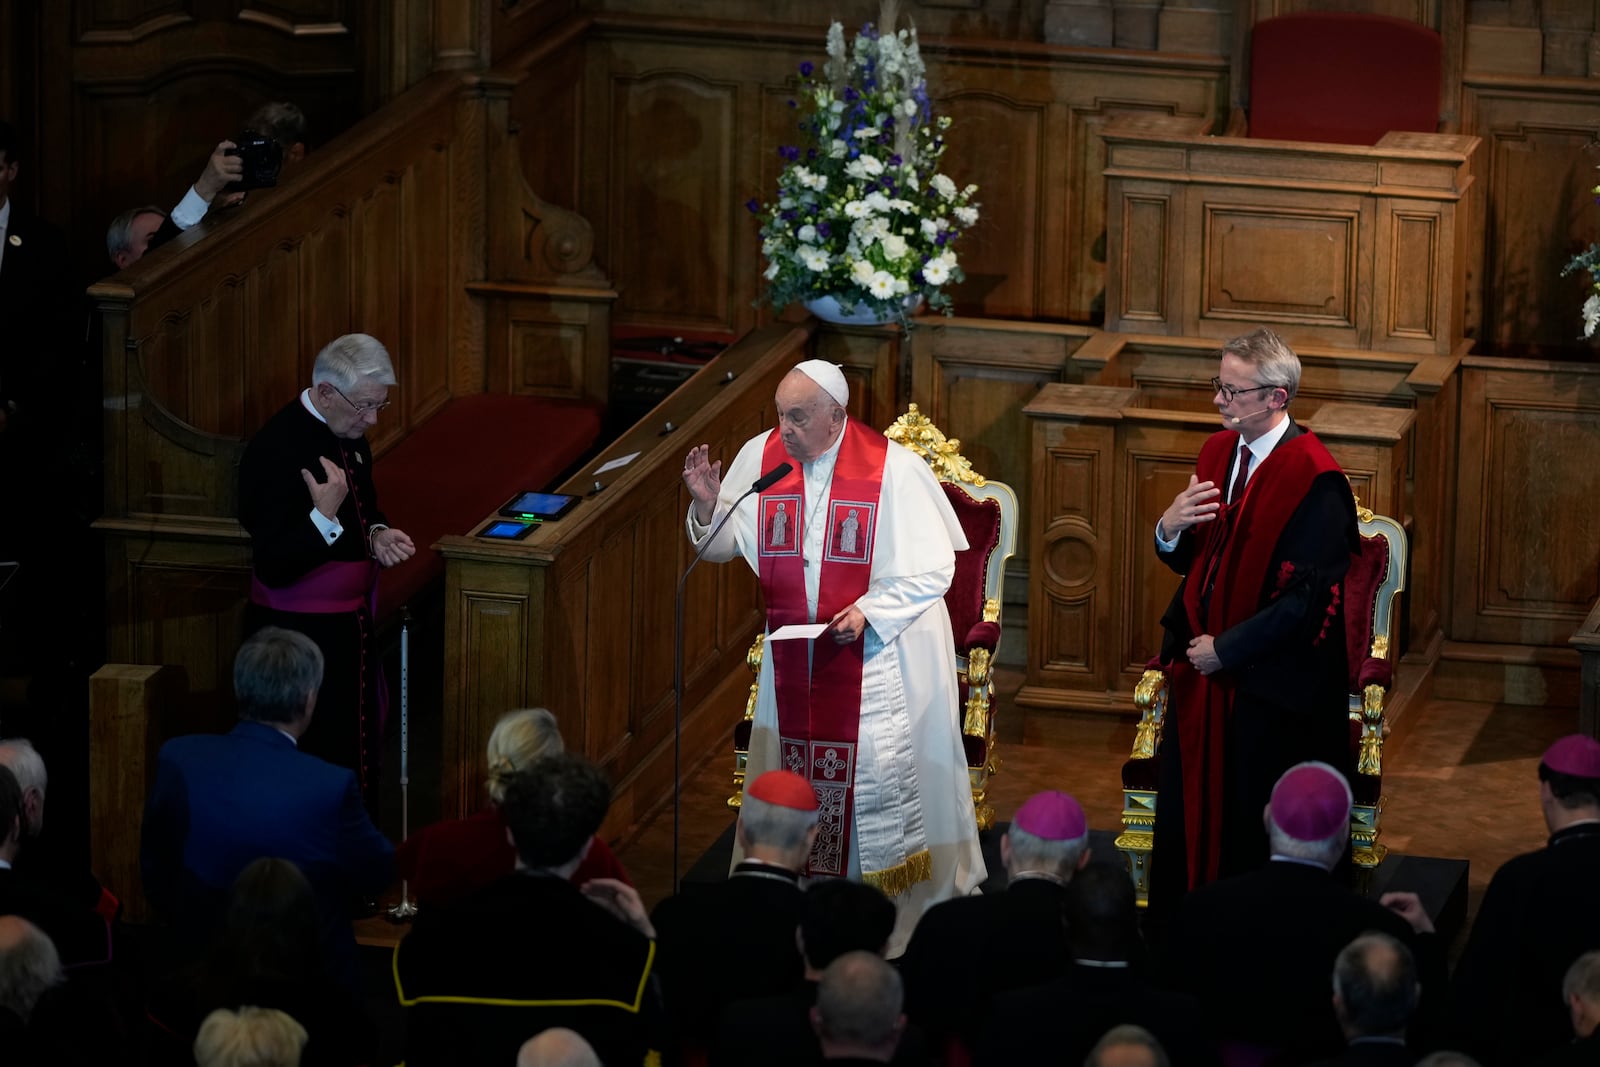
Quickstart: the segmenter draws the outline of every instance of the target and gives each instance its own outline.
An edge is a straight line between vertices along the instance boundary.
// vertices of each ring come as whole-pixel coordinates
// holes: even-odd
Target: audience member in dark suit
[[[1569,1009],[1574,1037],[1571,1042],[1537,1062],[1536,1067],[1592,1067],[1600,1062],[1600,949],[1583,953],[1569,968],[1563,982],[1563,994]]]
[[[377,1062],[377,1030],[366,1012],[364,1001],[332,980],[323,969],[316,899],[311,887],[295,865],[284,859],[262,858],[249,865],[234,884],[221,930],[202,962],[163,982],[149,995],[146,1014],[150,1024],[144,1062],[148,1067],[192,1064],[194,1043],[202,1023],[213,1011],[254,1005],[281,1010],[301,1024],[310,1036],[300,1062],[307,1067],[346,1067]]]
[[[659,1048],[660,1006],[653,980],[654,930],[635,890],[618,881],[595,879],[580,889],[569,881],[605,817],[612,793],[599,769],[573,755],[560,755],[535,763],[508,781],[502,809],[521,859],[517,872],[449,906],[421,910],[411,932],[395,950],[394,971],[399,1002],[406,1008],[406,1061],[409,1067],[502,1067],[513,1062],[528,1037],[554,1025],[569,1028],[583,1036],[607,1065],[636,1065]],[[737,982],[737,960],[729,960],[724,979]]]
[[[1455,973],[1453,1004],[1456,1037],[1461,1045],[1491,1067],[1525,1063],[1564,1044],[1571,1036],[1560,988],[1567,968],[1585,951],[1600,948],[1600,908],[1595,905],[1600,886],[1600,742],[1576,733],[1559,739],[1545,752],[1539,767],[1539,798],[1550,837],[1545,849],[1515,857],[1502,866],[1491,879]]]
[[[709,1059],[713,1067],[727,1067],[758,1062],[770,1067],[811,1067],[821,1061],[822,1051],[809,1015],[817,1000],[818,983],[828,965],[850,952],[886,953],[894,929],[896,914],[893,904],[876,887],[842,879],[830,879],[817,882],[805,891],[799,927],[795,937],[804,960],[804,980],[782,995],[737,1000],[722,1009]],[[928,1063],[927,1042],[914,1024],[905,1029],[894,1062],[909,1065]]]
[[[63,399],[54,391],[74,336],[70,317],[75,295],[65,238],[61,231],[28,211],[10,193],[20,171],[21,142],[11,123],[0,121],[0,323],[4,323],[5,337],[0,347],[0,432],[48,428]]]
[[[908,1016],[939,1043],[955,1038],[970,1045],[987,1012],[991,996],[1001,991],[1046,983],[1062,973],[1070,959],[1062,917],[1062,904],[1066,885],[1090,857],[1086,816],[1075,798],[1056,790],[1035,794],[1019,808],[1001,842],[1001,857],[1009,879],[1004,892],[949,899],[929,909],[918,923],[900,965],[905,980]]]
[[[305,1028],[287,1014],[279,1010],[250,1005],[235,1009],[216,1009],[204,1020],[194,1043],[192,1062],[198,1067],[299,1067],[308,1038]]]
[[[685,885],[679,895],[660,901],[652,916],[660,947],[659,968],[678,1043],[686,1049],[704,1048],[711,1041],[720,1009],[730,1001],[787,993],[802,978],[802,962],[794,934],[803,914],[799,883],[816,835],[817,799],[809,782],[787,769],[760,774],[746,789],[735,832],[743,858],[726,881],[703,886]]]
[[[1341,1055],[1323,1061],[1321,1067],[1410,1067],[1417,1057],[1407,1048],[1406,1028],[1421,996],[1414,959],[1408,947],[1386,934],[1373,932],[1359,936],[1340,952],[1333,970],[1333,1007],[1348,1046]]]
[[[1216,1062],[1216,1049],[1195,996],[1159,988],[1150,980],[1133,884],[1121,864],[1093,863],[1080,870],[1067,887],[1063,903],[1072,962],[1053,983],[996,994],[987,1024],[975,1047],[974,1064],[1002,1066],[1034,1060],[1040,1049],[1051,1049],[1051,1061],[1075,1065],[1084,1061],[1107,1030],[1120,1024],[1135,1024],[1149,1031],[1185,1067],[1208,1067]]]
[[[554,714],[543,708],[512,710],[498,719],[487,744],[487,789],[491,804],[468,819],[438,822],[411,835],[396,850],[397,869],[420,906],[425,908],[451,903],[512,873],[516,866],[516,849],[511,845],[500,809],[507,778],[539,759],[562,753],[564,748]],[[625,871],[606,842],[597,837],[571,880],[577,886],[595,878],[611,878],[632,884]]]
[[[1271,848],[1270,863],[1253,872],[1201,886],[1184,897],[1167,944],[1168,962],[1180,987],[1197,994],[1226,1048],[1230,1044],[1284,1053],[1301,1061],[1337,1054],[1344,1045],[1329,996],[1329,976],[1341,948],[1367,929],[1387,933],[1414,949],[1423,979],[1424,994],[1442,984],[1443,962],[1430,921],[1414,894],[1387,894],[1376,904],[1341,886],[1330,873],[1345,853],[1351,799],[1348,784],[1340,773],[1325,763],[1296,764],[1276,782],[1265,816]]]
[[[224,140],[216,146],[198,178],[171,212],[154,205],[132,208],[116,217],[107,229],[107,253],[119,272],[139,261],[149,251],[159,247],[200,222],[229,183],[243,178],[243,158],[228,151],[236,147],[232,141]],[[244,200],[244,192],[222,194],[221,206],[230,206]]]
[[[196,956],[218,924],[229,889],[244,869],[261,857],[281,857],[295,864],[310,882],[318,903],[323,951],[330,973],[354,990],[359,980],[351,920],[360,901],[381,891],[393,878],[393,849],[367,816],[353,772],[298,751],[298,740],[312,721],[323,671],[322,654],[307,636],[270,626],[247,638],[236,657],[233,678],[241,722],[228,735],[194,735],[172,739],[162,747],[144,818],[141,863],[146,893],[154,908],[177,930],[180,946]]]
[[[819,1041],[822,1062],[840,1064],[884,1064],[892,1061],[906,1023],[903,1007],[903,987],[899,973],[877,954],[863,951],[848,952],[827,966],[818,981],[817,1001],[810,1014]]]
[[[35,925],[19,915],[0,915],[0,1059],[9,1067],[75,1067],[117,1062],[117,1028],[114,1020],[98,1001],[85,996],[81,987],[67,977],[52,941]]]
[[[110,963],[110,926],[105,918],[89,909],[76,907],[47,883],[36,880],[15,868],[26,835],[28,823],[23,789],[10,768],[0,762],[0,913],[21,916],[40,928],[51,941],[57,953],[67,966]]]
[[[552,1027],[529,1039],[519,1051],[515,1067],[603,1067],[593,1049],[582,1036],[571,1030],[559,1027]]]
[[[1110,1029],[1093,1048],[1084,1063],[1085,1067],[1170,1067],[1170,1061],[1159,1041],[1150,1033],[1137,1025],[1125,1024]]]

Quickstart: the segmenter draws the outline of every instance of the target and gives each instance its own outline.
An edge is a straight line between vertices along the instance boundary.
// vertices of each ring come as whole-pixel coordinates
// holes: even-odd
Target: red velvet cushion
[[[1001,635],[1001,630],[997,622],[983,621],[971,627],[961,648],[969,654],[974,649],[984,649],[993,652],[996,648]]]
[[[388,617],[443,571],[443,559],[429,546],[447,534],[466,534],[518,491],[542,489],[582,456],[599,436],[600,412],[593,405],[506,394],[481,394],[455,399],[378,460],[373,471],[381,505],[391,525],[410,534],[418,553],[410,560],[385,572],[379,584],[379,618]]]
[[[1345,622],[1350,692],[1360,692],[1364,685],[1361,681],[1362,667],[1369,658],[1373,635],[1374,600],[1387,572],[1389,560],[1388,541],[1380,536],[1365,537],[1361,537],[1361,554],[1352,559],[1344,581]]]
[[[949,483],[942,484],[968,541],[969,549],[956,554],[956,568],[950,589],[944,595],[954,635],[967,635],[982,621],[986,592],[985,582],[990,559],[999,544],[1001,514],[999,502],[993,499],[975,499],[959,486]]]
[[[1287,14],[1262,21],[1253,26],[1251,48],[1249,137],[1371,145],[1391,130],[1434,132],[1438,126],[1442,46],[1438,33],[1410,20],[1376,14],[1321,11]]]

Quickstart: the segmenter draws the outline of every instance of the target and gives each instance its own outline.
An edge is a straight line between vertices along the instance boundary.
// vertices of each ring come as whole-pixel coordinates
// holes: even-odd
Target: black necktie
[[[1242,498],[1246,487],[1252,454],[1247,445],[1241,444],[1238,462],[1228,502],[1232,504],[1238,503]]]

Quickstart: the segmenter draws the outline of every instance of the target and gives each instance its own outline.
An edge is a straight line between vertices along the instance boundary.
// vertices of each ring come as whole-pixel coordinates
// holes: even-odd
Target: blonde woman
[[[398,869],[421,905],[445,904],[513,873],[516,857],[499,810],[507,777],[539,759],[563,753],[564,747],[554,715],[545,708],[514,710],[499,718],[487,744],[487,790],[491,804],[467,819],[440,822],[415,833],[399,846],[396,857]],[[596,837],[585,858],[570,879],[577,886],[595,878],[615,878],[631,885],[631,881],[606,842]]]

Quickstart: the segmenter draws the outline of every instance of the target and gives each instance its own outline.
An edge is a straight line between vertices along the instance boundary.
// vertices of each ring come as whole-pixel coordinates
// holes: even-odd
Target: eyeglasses
[[[1209,380],[1215,392],[1221,394],[1227,403],[1231,403],[1240,395],[1248,393],[1277,388],[1277,386],[1269,385],[1261,385],[1240,388],[1224,384],[1219,378],[1214,377]]]
[[[327,384],[360,415],[374,414],[382,411],[391,406],[392,401],[387,400],[374,404],[357,404],[331,383]]]

